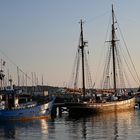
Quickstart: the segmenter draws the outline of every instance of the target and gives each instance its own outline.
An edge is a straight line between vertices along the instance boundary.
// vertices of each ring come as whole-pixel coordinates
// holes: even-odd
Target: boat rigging
[[[111,87],[114,91],[115,96],[116,95],[118,91],[118,89],[123,89],[129,87],[130,87],[129,79],[131,75],[131,84],[132,82],[132,78],[136,83],[140,84],[140,81],[131,57],[125,42],[123,38],[124,45],[126,48],[126,52],[124,52],[124,51],[119,42],[120,42],[117,37],[117,28],[121,32],[117,20],[115,16],[114,10],[112,4],[112,18],[111,35],[111,41],[105,41],[110,43],[110,44],[107,55],[106,56],[106,62],[104,68],[103,76],[102,89],[111,89]],[[126,56],[128,57],[126,62]],[[122,36],[122,32],[121,34],[121,38]],[[127,69],[125,67],[126,65]],[[112,65],[111,63],[112,60]]]
[[[71,78],[69,86],[70,88],[74,88],[74,90],[77,90],[78,88],[79,75],[80,71],[79,73],[80,65],[82,69],[81,77],[82,75],[82,94],[84,98],[86,94],[86,88],[85,88],[88,84],[88,88],[92,88],[93,87],[92,85],[91,74],[89,69],[90,69],[88,64],[87,55],[85,49],[86,46],[87,48],[87,44],[88,42],[84,40],[83,33],[83,23],[84,23],[82,19],[81,19],[79,23],[80,23],[80,38],[78,47],[76,56],[73,70],[72,74],[72,78]],[[80,64],[81,61],[81,66]],[[87,53],[89,53],[88,51]]]
[[[113,4],[112,7],[112,16],[111,41],[107,41],[110,43],[109,51],[107,55],[108,56],[107,60],[108,60],[104,70],[104,86],[107,86],[108,83],[112,83],[112,87],[108,86],[108,88],[105,88],[101,90],[99,89],[95,89],[94,94],[92,94],[88,95],[88,94],[84,92],[88,90],[85,89],[85,83],[83,86],[83,96],[81,96],[77,94],[75,94],[73,100],[70,102],[66,102],[66,106],[68,107],[69,111],[69,115],[85,115],[97,113],[105,113],[112,112],[129,110],[133,110],[135,105],[135,97],[133,92],[125,91],[127,90],[121,90],[117,88],[121,85],[118,84],[118,79],[121,78],[120,82],[124,82],[123,78],[125,73],[124,74],[121,68],[122,66],[123,68],[122,62],[120,58],[119,50],[116,42],[118,41],[117,39],[115,29],[116,31],[115,25],[116,21],[115,23]],[[85,44],[83,40],[83,36],[82,19],[81,21],[81,31],[80,38],[79,53],[81,50],[81,54],[84,50]],[[85,56],[83,52],[82,59],[82,76],[83,82],[85,77],[84,73],[85,68],[84,65],[84,58]],[[113,76],[113,80],[112,81],[108,80],[110,79],[110,74],[114,75]],[[112,64],[111,62],[112,59]]]

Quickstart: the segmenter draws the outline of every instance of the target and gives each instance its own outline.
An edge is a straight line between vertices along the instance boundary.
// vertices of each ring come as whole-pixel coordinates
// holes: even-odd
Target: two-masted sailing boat
[[[97,89],[94,93],[94,98],[88,96],[88,98],[86,97],[85,78],[85,74],[84,69],[85,71],[84,60],[84,53],[85,43],[83,38],[83,34],[82,19],[80,23],[81,28],[80,39],[80,44],[78,49],[80,49],[82,57],[82,81],[83,85],[82,90],[82,94],[83,94],[80,99],[79,95],[76,97],[79,99],[69,102],[67,102],[66,105],[68,107],[70,116],[71,115],[81,115],[95,113],[105,113],[109,112],[122,111],[134,109],[135,103],[135,99],[134,94],[129,93],[129,94],[124,93],[119,94],[118,91],[116,84],[116,61],[115,50],[117,46],[116,45],[116,40],[117,42],[115,35],[116,37],[115,30],[115,20],[113,6],[112,4],[112,22],[111,41],[108,41],[111,43],[110,47],[111,47],[113,70],[112,68],[113,83],[113,87],[111,90],[97,91]],[[100,97],[96,94],[100,93],[101,96]],[[102,97],[104,91],[105,93],[104,97],[103,95]]]

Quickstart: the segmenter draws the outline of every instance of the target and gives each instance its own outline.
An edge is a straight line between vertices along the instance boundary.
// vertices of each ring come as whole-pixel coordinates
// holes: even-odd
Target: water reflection
[[[114,140],[118,140],[118,136],[119,138],[118,133],[118,116],[116,112],[114,114]]]
[[[85,117],[82,122],[82,130],[83,128],[82,133],[82,138],[85,139],[86,139],[87,133],[86,121]]]
[[[88,139],[96,139],[113,140],[117,140],[121,138],[119,137],[123,137],[123,139],[128,139],[127,134],[131,132],[129,132],[132,127],[133,129],[135,118],[135,113],[134,111],[131,111],[127,112],[118,112],[106,114],[102,114],[94,116],[86,117],[77,119],[71,118],[69,118],[75,125],[72,126],[77,128],[71,128],[75,130],[76,130],[77,136],[79,132],[77,131],[81,130],[81,136],[78,137],[85,140]],[[68,119],[67,120],[68,122]],[[82,125],[79,125],[80,124]]]
[[[45,119],[41,119],[43,120],[40,120],[40,124],[42,133],[44,134],[48,134],[48,124],[46,120]]]
[[[15,134],[16,134],[15,130],[15,126],[14,125],[10,125],[10,124],[6,122],[6,123],[1,122],[1,126],[0,129],[1,127],[4,128],[0,131],[0,135],[6,138],[10,138],[15,139]]]
[[[92,118],[93,128],[94,132],[93,133],[95,134],[94,138],[100,139],[98,138],[105,139],[111,139],[118,140],[120,136],[123,137],[124,137],[124,134],[125,134],[129,133],[130,129],[128,129],[134,125],[134,111],[130,111],[128,112],[117,112],[108,114],[104,114],[90,118],[91,120]],[[126,136],[128,135],[125,135]]]
[[[13,122],[15,121],[7,122],[0,122],[0,140],[7,140],[11,139],[20,140],[48,140],[46,139],[53,140],[63,140],[61,139],[70,140],[90,140],[94,139],[99,140],[122,140],[126,139],[129,140],[136,139],[140,139],[140,132],[139,134],[140,126],[140,110],[138,111],[132,111],[126,112],[105,114],[80,118],[71,118],[67,116],[69,115],[62,115],[62,117],[55,118],[54,120],[39,120],[27,122]]]
[[[31,140],[32,140],[32,137],[35,136],[37,138],[41,136],[43,133],[42,139],[43,137],[43,136],[48,134],[48,121],[44,119],[45,120],[41,119],[43,120],[27,121],[28,122],[15,121],[3,121],[5,122],[0,121],[0,139],[5,138],[9,138],[14,139],[16,140],[20,138],[20,139],[24,139],[25,137]]]

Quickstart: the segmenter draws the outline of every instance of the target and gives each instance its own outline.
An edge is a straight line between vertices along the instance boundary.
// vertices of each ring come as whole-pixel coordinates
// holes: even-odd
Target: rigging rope
[[[135,66],[133,62],[129,51],[125,41],[122,33],[120,27],[118,23],[117,23],[121,36],[123,40],[125,46],[130,60],[134,70],[136,74],[137,78],[139,82],[140,85],[140,79],[136,70]]]
[[[74,63],[71,76],[69,84],[69,86],[67,87],[71,88],[75,88],[72,86],[74,86],[73,82],[74,83],[75,72],[75,68],[77,63],[78,56],[78,52],[76,50],[76,55],[74,61]]]
[[[103,77],[103,84],[102,88],[104,89],[108,89],[110,86],[110,76],[109,75],[110,71],[109,66],[110,68],[111,54],[111,47],[109,47],[108,50],[106,57],[106,60],[104,68]]]
[[[75,71],[76,69],[75,73],[74,84],[74,89],[77,89],[78,87],[78,83],[79,71],[80,57],[80,49],[78,47],[78,56],[76,66],[76,67]]]
[[[103,47],[101,47],[101,51],[102,51],[101,55],[99,56],[101,56],[99,59],[99,63],[98,64],[96,73],[102,73],[100,72],[102,69],[101,67],[102,63],[101,64],[102,61],[101,57],[105,55],[102,53],[104,53],[104,49],[102,49],[103,48],[107,47],[105,45],[107,38],[108,33],[109,31],[109,27],[111,19],[111,17],[110,15],[109,21],[107,26],[107,30],[105,34],[105,41],[103,45]],[[98,78],[99,80],[99,75],[95,74],[95,83],[96,85]],[[103,87],[103,82],[102,81],[100,82],[102,89]],[[104,66],[104,68],[105,68],[105,67]],[[100,76],[101,76],[101,75],[100,74]]]
[[[90,70],[87,57],[86,52],[85,53],[85,63],[86,73],[86,77],[87,83],[89,88],[93,88],[93,86],[91,76]]]
[[[14,63],[2,50],[0,50],[1,54],[5,56],[14,66],[18,67],[21,72],[30,80],[32,79],[20,68],[19,67],[19,66]]]
[[[125,82],[123,73],[124,69],[123,68],[122,60],[119,52],[119,48],[117,46],[115,49],[116,56],[116,60],[118,65],[117,64],[118,68],[118,80],[121,82],[118,82],[119,86],[117,87],[125,88],[125,84],[124,80]],[[123,69],[123,71],[121,70]]]
[[[88,23],[92,22],[94,19],[94,21],[103,17],[105,17],[105,14],[106,16],[109,12],[109,10],[105,12],[100,15],[94,17],[88,21]]]

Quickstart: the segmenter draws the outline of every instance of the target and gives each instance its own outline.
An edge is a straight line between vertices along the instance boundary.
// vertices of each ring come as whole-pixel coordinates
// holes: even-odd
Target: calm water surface
[[[0,140],[94,140],[140,140],[140,110],[136,110],[131,112],[116,113],[105,115],[92,116],[84,118],[69,118],[67,114],[63,114],[62,117],[58,117],[53,120],[45,121],[47,120],[41,120],[26,122],[16,122],[12,121],[6,122],[0,122]]]

